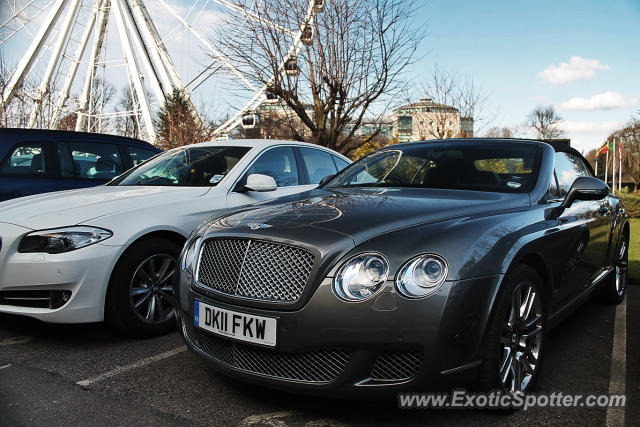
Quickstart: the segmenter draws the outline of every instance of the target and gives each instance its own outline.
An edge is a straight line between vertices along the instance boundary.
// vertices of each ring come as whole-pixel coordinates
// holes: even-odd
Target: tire
[[[108,323],[122,334],[136,338],[147,338],[167,333],[175,327],[175,317],[172,278],[177,272],[177,261],[181,247],[173,241],[160,238],[150,238],[135,243],[127,249],[118,262],[112,273],[107,294],[105,316]]]
[[[498,390],[509,393],[529,392],[533,390],[538,379],[543,360],[543,346],[547,323],[546,301],[541,279],[535,270],[526,265],[517,265],[507,277],[499,295],[497,304],[487,330],[483,357],[477,379],[477,388],[483,392]],[[518,298],[523,307],[531,307],[523,315],[511,309]],[[527,300],[532,303],[527,305]]]
[[[614,305],[620,304],[623,301],[626,294],[627,284],[628,258],[629,236],[625,233],[622,237],[616,252],[616,258],[613,271],[607,277],[600,293],[601,299],[607,303]]]

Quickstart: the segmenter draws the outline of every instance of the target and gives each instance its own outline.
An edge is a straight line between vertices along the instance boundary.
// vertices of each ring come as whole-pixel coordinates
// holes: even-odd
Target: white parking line
[[[123,366],[119,366],[110,371],[103,373],[99,375],[76,382],[76,384],[87,388],[90,385],[131,370],[139,368],[144,366],[173,356],[186,351],[186,345],[178,348],[146,358],[132,364]]]
[[[26,343],[32,340],[32,338],[31,337],[21,336],[17,336],[13,337],[7,338],[0,340],[0,346],[5,346],[21,344]]]
[[[626,318],[627,297],[617,306],[616,310],[613,342],[609,389],[609,395],[618,394],[624,394],[626,391],[625,381],[626,369]],[[624,426],[625,420],[625,407],[610,407],[607,408],[606,419],[606,427],[620,426]]]
[[[7,368],[13,365],[11,364],[6,364],[8,365],[0,366],[0,370]]]

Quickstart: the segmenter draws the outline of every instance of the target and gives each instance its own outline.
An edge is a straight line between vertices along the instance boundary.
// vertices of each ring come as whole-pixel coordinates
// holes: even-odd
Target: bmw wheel
[[[177,261],[180,249],[179,245],[166,239],[154,238],[138,242],[130,247],[116,265],[111,278],[107,298],[106,315],[107,321],[122,333],[134,337],[150,337],[160,335],[167,332],[174,327],[175,323],[174,299],[173,294],[173,280],[177,270]]]

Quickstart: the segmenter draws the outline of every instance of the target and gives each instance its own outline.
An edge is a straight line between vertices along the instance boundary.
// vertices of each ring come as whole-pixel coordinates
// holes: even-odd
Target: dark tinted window
[[[337,172],[336,167],[329,153],[324,151],[310,148],[302,148],[301,146],[300,150],[308,172],[310,184],[317,184],[326,176],[335,174]]]
[[[124,171],[122,160],[116,145],[103,143],[69,142],[68,145],[75,171],[75,177],[83,179],[110,180]]]
[[[14,147],[3,161],[0,173],[3,175],[26,176],[43,176],[47,173],[49,165],[46,164],[45,153],[45,149],[43,144],[35,143],[22,143]]]
[[[136,166],[157,154],[159,154],[155,152],[150,150],[134,147],[127,146],[126,148],[130,156],[134,166]]]
[[[481,144],[448,143],[446,144],[424,144],[390,148],[376,152],[362,159],[336,176],[327,186],[332,187],[353,187],[357,186],[380,187],[403,187],[438,188],[501,192],[528,192],[536,184],[540,159],[540,148],[534,145],[509,143]]]
[[[350,164],[341,158],[336,156],[332,156],[334,160],[336,166],[338,170],[339,171],[343,169],[349,165]]]
[[[154,158],[134,169],[124,176],[117,179],[112,185],[182,186],[197,187],[214,186],[220,182],[242,157],[248,152],[250,148],[240,147],[232,147],[198,146],[200,147],[183,148],[166,152]]]
[[[243,179],[244,183],[249,174],[261,174],[273,177],[279,187],[294,186],[299,184],[298,171],[293,149],[289,147],[270,148],[258,158],[249,169]]]
[[[581,176],[591,176],[590,171],[582,159],[572,154],[563,152],[557,152],[555,155],[555,172],[557,179],[560,196],[565,196],[569,190],[575,179]]]

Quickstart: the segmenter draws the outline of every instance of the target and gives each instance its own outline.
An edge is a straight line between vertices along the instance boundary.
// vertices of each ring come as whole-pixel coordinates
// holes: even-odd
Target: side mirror
[[[599,179],[594,177],[578,177],[574,182],[571,187],[565,198],[560,206],[563,209],[569,208],[575,200],[600,200],[606,197],[609,193],[609,188],[606,183]]]
[[[247,178],[247,182],[245,185],[246,188],[251,191],[262,192],[267,192],[274,191],[278,188],[276,183],[274,179],[270,176],[261,174],[250,174]]]
[[[321,187],[327,183],[334,178],[337,174],[330,174],[332,175],[328,175],[321,179],[318,184],[318,187]]]

